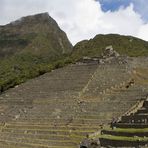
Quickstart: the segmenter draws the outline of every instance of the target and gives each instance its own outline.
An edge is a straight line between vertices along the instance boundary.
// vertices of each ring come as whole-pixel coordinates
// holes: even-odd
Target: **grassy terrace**
[[[2,131],[12,131],[10,130],[15,131],[13,130],[20,131],[26,131],[24,130],[29,131],[36,131],[37,132],[38,131],[45,132],[43,131],[48,132],[61,132],[74,133],[92,133],[96,131],[91,129],[89,130],[90,129],[87,130],[80,130],[82,129],[76,130],[72,130],[74,131],[70,130],[72,131],[61,129],[48,129],[50,130],[46,129],[32,129],[20,128],[22,129],[15,128],[17,129],[11,128],[5,128],[7,129],[2,129]]]
[[[131,137],[118,136],[106,135],[102,135],[98,138],[106,139],[113,140],[127,141],[148,141],[148,137],[137,137],[139,136]]]
[[[23,142],[14,142],[7,140],[2,141],[4,140],[0,140],[0,146],[2,147],[6,146],[4,147],[10,148],[8,147],[15,148],[21,148],[19,147],[24,148],[33,148],[31,147],[36,148],[74,148],[77,146],[51,146],[40,144],[34,144],[28,143],[30,144]]]
[[[90,67],[89,65],[81,65],[81,66],[73,64],[61,69],[55,70],[40,77],[35,79],[9,90],[1,95],[1,99],[2,109],[7,111],[7,108],[10,108],[10,113],[6,114],[7,117],[12,116],[12,120],[9,120],[1,125],[0,136],[0,147],[5,148],[70,148],[74,148],[78,147],[80,141],[88,134],[92,137],[97,137],[101,138],[108,134],[100,135],[100,131],[102,127],[107,130],[110,130],[105,123],[110,123],[113,116],[117,116],[121,115],[136,102],[139,97],[136,97],[144,93],[137,83],[132,87],[128,89],[122,90],[130,80],[128,76],[126,77],[123,86],[123,81],[117,84],[110,82],[110,88],[116,88],[104,95],[97,94],[99,100],[94,100],[91,96],[88,101],[84,101],[80,102],[77,99],[78,94],[86,87],[90,78],[92,83],[93,89],[99,85],[103,84],[105,91],[109,81],[104,78],[105,69],[101,69],[104,71],[103,75],[98,69],[98,74],[93,82],[90,76],[94,74],[98,67],[95,65]],[[123,71],[119,71],[118,67],[114,66],[114,71],[120,72],[116,75],[120,75]],[[116,80],[114,74],[109,78]],[[71,92],[75,96],[71,98]],[[11,108],[11,106],[16,106],[16,108]],[[122,134],[122,137],[126,136],[126,134]],[[79,81],[76,80],[79,75]],[[99,99],[100,95],[103,99]],[[112,108],[110,102],[110,101],[112,101]],[[97,134],[93,134],[96,130]],[[104,79],[100,82],[99,79]],[[64,92],[66,90],[70,93]],[[92,94],[91,90],[89,94]],[[7,107],[5,110],[5,106]]]
[[[132,133],[137,133],[148,132],[148,128],[143,128],[139,129],[129,128],[121,129],[123,128],[118,128],[113,130],[111,129],[107,129],[107,131],[119,132]]]

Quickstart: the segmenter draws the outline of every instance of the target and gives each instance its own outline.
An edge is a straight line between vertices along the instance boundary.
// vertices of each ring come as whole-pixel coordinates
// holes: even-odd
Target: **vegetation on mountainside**
[[[148,56],[148,43],[145,41],[132,37],[128,36],[112,35],[99,35],[97,36],[93,39],[89,41],[83,41],[79,43],[75,46],[71,55],[69,53],[65,54],[63,54],[53,49],[48,51],[48,47],[46,51],[51,52],[51,54],[44,52],[42,53],[40,51],[33,53],[32,46],[35,46],[36,44],[41,45],[41,49],[44,45],[46,49],[46,43],[48,43],[48,37],[47,39],[42,36],[41,38],[39,37],[34,40],[35,36],[35,34],[33,35],[34,34],[30,35],[32,36],[26,35],[22,38],[17,37],[15,38],[11,38],[9,39],[15,40],[16,38],[16,43],[12,45],[16,45],[19,44],[19,48],[20,47],[30,43],[30,39],[33,39],[34,41],[33,45],[29,46],[27,46],[23,52],[18,54],[14,54],[13,56],[9,56],[9,58],[1,59],[0,64],[0,91],[2,92],[6,90],[11,87],[15,87],[14,86],[26,81],[27,80],[36,77],[52,70],[55,69],[62,67],[79,59],[83,57],[84,56],[88,56],[93,57],[100,56],[105,47],[109,45],[113,45],[114,49],[118,51],[119,53],[123,55],[134,56]],[[21,39],[21,43],[17,41]],[[9,38],[5,38],[7,41]],[[7,47],[10,44],[6,44]],[[45,40],[47,40],[46,42],[45,44]],[[2,45],[1,43],[0,48]]]
[[[100,56],[105,47],[109,45],[113,45],[114,49],[118,51],[121,55],[138,56],[148,56],[148,42],[129,36],[124,36],[109,34],[111,35],[97,35],[95,38],[88,41],[86,40],[79,43],[75,45],[71,54],[72,46],[67,37],[65,33],[60,29],[58,25],[47,13],[44,13],[26,17],[24,17],[21,19],[4,26],[0,26],[0,92],[2,92],[31,78],[33,78],[43,74],[57,68],[63,67],[69,63],[76,61],[84,56],[88,56],[93,57]]]
[[[56,69],[64,66],[72,62],[68,56],[64,55],[60,57],[57,59],[50,61],[47,57],[45,58],[38,57],[30,54],[21,54],[23,55],[15,56],[14,56],[10,58],[1,60],[0,63],[0,92],[2,92],[8,89],[26,81],[27,80],[41,75],[54,69]]]
[[[58,25],[48,14],[49,13],[42,13],[44,14],[39,14],[31,16],[24,17],[21,19],[9,24],[4,26],[0,26],[0,58],[7,57],[17,54],[21,54],[27,52],[29,52],[34,55],[39,55],[45,57],[48,55],[48,57],[52,58],[56,55],[57,56],[59,56],[63,54],[70,53],[72,50],[72,46],[67,37],[65,33],[60,29]]]
[[[122,55],[126,55],[134,57],[141,56],[148,56],[148,42],[145,41],[131,36],[126,36],[114,34],[110,34],[106,35],[98,35],[92,39],[88,40],[85,40],[78,43],[74,46],[73,53],[73,58],[74,56],[77,60],[78,59],[83,56],[88,56],[92,57],[101,56],[101,54],[105,48],[106,47],[110,45],[112,45],[115,50]]]
[[[131,137],[119,136],[105,135],[101,135],[100,138],[114,140],[115,140],[119,141],[117,140],[122,141],[134,141],[132,142],[137,141],[148,141],[148,138],[146,137],[137,137],[139,136]]]
[[[24,17],[16,21],[11,23],[4,26],[0,26],[0,93],[6,90],[9,88],[26,81],[27,80],[43,74],[52,70],[53,69],[61,67],[70,62],[70,61],[67,55],[69,53],[72,51],[72,46],[67,37],[65,33],[61,30],[56,22],[46,13],[39,14],[25,17]]]
[[[104,130],[116,132],[129,133],[141,133],[148,132],[148,128],[140,128],[142,129],[134,128],[117,128],[113,130],[110,128],[108,129],[106,129]]]

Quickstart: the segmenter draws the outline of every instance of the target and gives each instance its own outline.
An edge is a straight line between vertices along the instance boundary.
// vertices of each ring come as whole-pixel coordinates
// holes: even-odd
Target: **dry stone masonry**
[[[143,104],[140,109],[137,105],[137,111],[134,113],[130,113],[132,114],[122,116],[120,121],[112,123],[112,130],[101,130],[102,136],[100,139],[101,146],[108,147],[110,146],[115,147],[143,147],[141,146],[147,147],[148,145],[148,98],[145,99],[142,99],[141,102]]]
[[[113,117],[119,117],[129,110],[138,100],[147,94],[148,86],[148,64],[145,59],[134,58],[126,59],[128,62],[115,62],[119,60],[119,56],[116,60],[112,60],[110,63],[106,62],[102,64],[89,62],[72,64],[45,74],[37,78],[30,80],[27,82],[9,90],[0,95],[0,147],[5,148],[71,148],[75,148],[79,147],[79,144],[86,135],[92,134],[101,129],[111,122]],[[129,121],[132,117],[134,121],[133,125],[138,126],[137,122],[140,120],[146,121],[144,108],[140,108],[134,115],[126,116],[125,120],[123,116],[121,122],[115,126],[127,125],[130,126]],[[146,102],[143,107],[147,107],[147,100]],[[132,85],[128,85],[134,81]],[[96,144],[94,141],[94,147]]]

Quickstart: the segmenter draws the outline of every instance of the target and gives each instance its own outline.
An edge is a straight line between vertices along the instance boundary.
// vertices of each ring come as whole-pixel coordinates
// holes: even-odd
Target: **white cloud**
[[[148,6],[147,2],[148,2],[147,0],[132,0],[132,1],[134,5],[134,10],[141,14],[142,18],[146,21],[148,21]]]
[[[109,12],[103,12],[101,9],[100,3],[96,1],[92,0],[52,0],[54,1],[48,0],[27,0],[23,3],[18,0],[2,0],[0,3],[0,8],[2,7],[4,9],[0,9],[0,15],[1,18],[0,23],[3,24],[16,19],[22,16],[28,15],[30,14],[43,12],[48,11],[51,16],[57,21],[60,26],[67,34],[72,43],[74,44],[79,41],[84,39],[88,39],[91,38],[97,34],[101,33],[105,34],[110,33],[116,33],[128,35],[132,35],[143,39],[148,40],[148,34],[145,32],[148,32],[148,24],[144,23],[142,19],[139,14],[135,12],[132,4],[126,8],[121,8],[118,10],[113,12],[107,11]]]
[[[75,0],[75,3],[72,3],[72,8],[70,12],[68,14],[69,9],[63,8],[65,9],[60,10],[63,14],[67,14],[67,17],[63,18],[62,18],[57,14],[52,11],[52,14],[61,25],[61,26],[67,33],[70,39],[73,43],[75,43],[81,40],[91,38],[97,34],[117,33],[125,35],[130,35],[142,38],[143,39],[147,40],[147,36],[145,32],[145,36],[141,33],[146,31],[144,26],[146,26],[141,18],[139,14],[134,11],[133,4],[130,5],[126,8],[121,7],[119,10],[113,12],[109,11],[105,13],[101,9],[100,3],[92,0]],[[69,4],[72,0],[68,0]],[[65,1],[67,0],[62,0]]]
[[[121,8],[118,11],[112,12],[109,11],[105,13],[104,14],[101,18],[98,18],[103,21],[102,25],[100,25],[102,28],[103,29],[98,31],[101,33],[107,33],[111,32],[114,33],[127,34],[136,35],[137,31],[141,25],[142,23],[142,21],[139,15],[133,11],[133,5],[131,4],[130,6],[125,9]]]
[[[148,42],[148,24],[144,24],[146,25],[142,25],[139,30],[139,32],[137,36],[138,37],[144,40],[147,40]]]

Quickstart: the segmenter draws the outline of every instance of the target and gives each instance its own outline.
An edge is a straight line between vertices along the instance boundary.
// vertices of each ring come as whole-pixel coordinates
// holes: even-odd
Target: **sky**
[[[26,1],[20,0],[0,0],[0,24],[3,25],[20,18],[20,17],[35,14],[44,12],[48,12],[50,16],[54,18],[62,29],[66,32],[69,39],[73,45],[82,40],[87,39],[93,38],[95,35],[100,34],[117,33],[123,35],[131,35],[142,39],[148,41],[148,0],[24,0]]]

